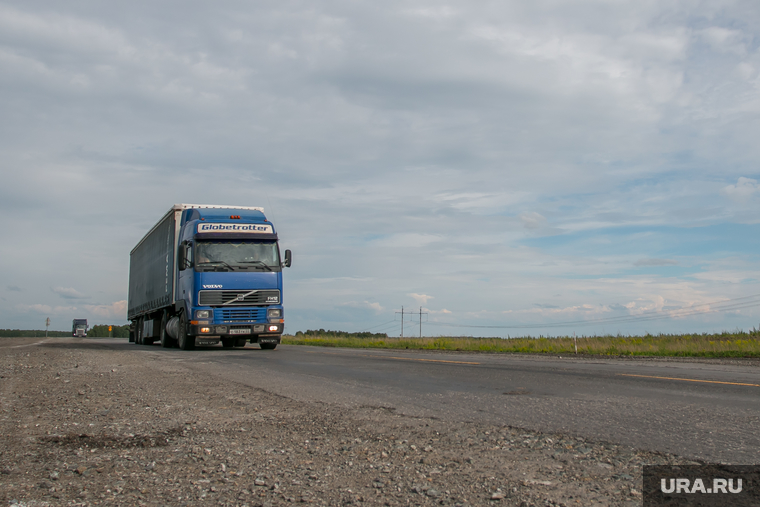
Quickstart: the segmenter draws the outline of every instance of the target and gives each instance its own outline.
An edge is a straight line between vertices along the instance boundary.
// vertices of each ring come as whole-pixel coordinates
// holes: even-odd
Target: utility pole
[[[395,312],[396,314],[401,313],[401,336],[399,337],[403,338],[403,332],[404,314],[404,309],[402,305],[402,309],[401,312]]]
[[[50,317],[46,318],[46,331],[45,336],[47,339],[48,335],[48,330],[50,323]]]
[[[422,323],[422,317],[423,313],[426,315],[428,314],[427,312],[423,312],[422,311],[422,307],[420,307],[419,317],[420,319],[420,327],[419,336],[421,339]]]

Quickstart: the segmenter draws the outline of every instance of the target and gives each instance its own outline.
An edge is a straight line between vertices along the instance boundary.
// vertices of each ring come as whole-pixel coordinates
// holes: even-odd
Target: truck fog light
[[[203,333],[209,333],[211,332],[211,328],[207,327],[202,327],[201,329],[200,327],[200,332]]]
[[[278,331],[278,326],[276,325],[271,325],[267,327],[270,332],[274,332]]]

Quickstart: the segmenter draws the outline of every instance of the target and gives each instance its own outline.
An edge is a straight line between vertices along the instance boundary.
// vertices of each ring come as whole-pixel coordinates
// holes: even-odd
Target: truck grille
[[[280,304],[280,294],[279,290],[260,290],[252,292],[248,290],[205,290],[199,292],[199,305],[204,306],[230,306],[237,305],[246,306],[257,305]]]
[[[266,308],[258,308],[254,309],[226,309],[216,310],[215,314],[221,317],[221,319],[224,323],[228,323],[240,321],[261,321],[266,319]]]

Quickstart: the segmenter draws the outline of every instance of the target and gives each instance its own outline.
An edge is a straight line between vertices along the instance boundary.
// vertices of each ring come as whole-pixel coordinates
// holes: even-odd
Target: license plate
[[[243,329],[230,329],[229,333],[232,335],[244,335],[251,334],[251,332],[250,328],[247,328]]]

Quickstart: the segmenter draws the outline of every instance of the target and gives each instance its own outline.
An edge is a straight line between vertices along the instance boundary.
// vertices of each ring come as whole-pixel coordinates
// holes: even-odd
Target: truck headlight
[[[267,317],[270,318],[280,318],[282,315],[282,310],[280,309],[268,309],[267,313]]]
[[[210,319],[212,316],[212,311],[210,310],[197,310],[195,314],[197,320],[198,319]]]

